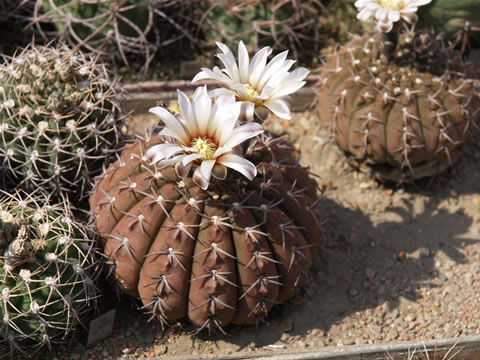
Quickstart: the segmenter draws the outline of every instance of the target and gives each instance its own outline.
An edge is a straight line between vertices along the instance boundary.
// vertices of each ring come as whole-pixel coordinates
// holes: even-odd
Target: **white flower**
[[[207,79],[213,79],[220,82],[223,88],[211,90],[211,96],[218,96],[224,94],[233,93],[238,101],[242,103],[242,121],[252,121],[254,112],[261,118],[265,117],[265,113],[270,111],[279,117],[285,119],[291,119],[288,95],[300,89],[305,83],[304,79],[310,71],[301,67],[291,72],[287,72],[296,61],[286,59],[288,50],[276,55],[267,65],[267,58],[273,50],[269,47],[265,47],[255,54],[250,63],[248,53],[244,43],[240,42],[238,48],[238,65],[230,49],[222,43],[216,43],[221,51],[217,56],[226,68],[221,70],[216,66],[212,70],[205,68],[193,78],[192,83]]]
[[[217,97],[212,105],[206,86],[197,88],[192,101],[182,92],[177,89],[180,112],[174,116],[167,109],[160,107],[153,107],[149,111],[157,116],[165,123],[165,127],[159,134],[172,138],[174,142],[155,145],[150,148],[146,154],[153,162],[158,162],[162,165],[175,164],[175,170],[180,177],[186,177],[194,164],[197,166],[193,174],[193,182],[206,191],[208,187],[211,176],[221,180],[225,179],[227,175],[227,166],[241,173],[251,181],[257,172],[254,164],[235,153],[240,143],[263,132],[261,125],[256,123],[250,123],[238,126],[238,119],[241,109],[241,104],[235,101],[234,95],[225,95]]]
[[[354,5],[360,10],[356,17],[360,20],[365,20],[374,15],[377,22],[377,29],[383,32],[390,32],[393,27],[393,23],[399,21],[401,18],[411,24],[416,23],[417,17],[416,13],[419,7],[430,3],[432,0],[357,0]]]

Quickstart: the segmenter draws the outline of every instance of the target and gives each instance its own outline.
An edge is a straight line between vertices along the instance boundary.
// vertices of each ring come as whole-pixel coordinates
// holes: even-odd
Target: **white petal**
[[[153,163],[157,162],[161,160],[170,158],[173,155],[177,153],[182,152],[182,147],[176,144],[159,144],[153,146],[147,150],[146,154],[147,158],[150,158]]]
[[[417,22],[418,18],[418,16],[417,15],[413,13],[409,14],[410,13],[403,13],[402,11],[402,18],[406,21],[411,24],[415,24]]]
[[[207,68],[203,68],[202,71],[201,71],[195,75],[191,82],[192,83],[198,82],[199,81],[210,79],[212,78],[212,74],[211,70]]]
[[[254,117],[255,103],[246,101],[242,101],[238,103],[242,104],[241,105],[241,110],[238,119],[240,123],[245,123],[253,121]]]
[[[399,21],[400,19],[400,12],[398,11],[389,11],[388,17],[390,21],[395,22]]]
[[[389,11],[383,8],[380,8],[376,11],[375,16],[376,20],[381,21],[387,19],[388,19],[388,15]]]
[[[192,119],[192,123],[196,119],[196,124],[198,127],[198,132],[192,137],[202,136],[206,136],[207,132],[208,123],[210,118],[211,106],[211,99],[208,94],[207,87],[205,86],[196,89],[192,103],[192,108],[195,115],[194,117],[195,119]]]
[[[188,163],[185,167],[182,163],[182,161],[178,161],[175,166],[175,170],[178,176],[182,178],[183,178],[187,177],[189,173],[192,166],[192,162]],[[182,159],[184,158],[180,159],[178,160],[184,160]]]
[[[248,98],[248,94],[247,90],[243,84],[234,84],[230,87],[235,90],[239,99],[242,100],[247,100]]]
[[[178,101],[182,116],[188,129],[190,134],[194,134],[198,131],[198,127],[195,119],[193,113],[192,107],[189,99],[187,95],[180,90],[177,89]]]
[[[249,66],[249,73],[248,82],[253,88],[257,88],[258,83],[265,69],[268,56],[271,54],[272,50],[270,47],[265,47],[255,54]]]
[[[249,57],[248,52],[243,42],[244,41],[240,41],[238,48],[238,52],[239,72],[240,82],[242,83],[246,83],[248,82],[249,68]]]
[[[215,152],[213,156],[216,159],[229,152],[232,152],[232,149],[228,147],[218,147]]]
[[[181,122],[170,113],[169,111],[162,107],[154,107],[149,109],[149,112],[154,114],[158,116],[165,124],[171,132],[171,136],[177,139],[185,144],[188,142],[190,137],[187,129],[185,129]]]
[[[212,171],[212,176],[217,179],[219,180],[223,180],[226,178],[227,174],[227,168],[223,165],[217,163],[213,168]]]
[[[237,122],[240,112],[241,104],[235,101],[234,96],[229,95],[217,98],[208,128],[208,134],[219,146],[223,145],[222,139],[229,138]]]
[[[212,170],[216,162],[216,160],[205,160],[204,162],[203,160],[200,166],[200,172],[203,177],[208,181],[210,181],[211,173]]]
[[[250,180],[251,180],[257,175],[257,170],[254,164],[240,156],[233,154],[228,153],[217,159],[217,163],[221,164],[225,166],[233,169],[239,172]]]
[[[426,5],[430,3],[431,3],[432,0],[410,0],[410,2],[408,4],[409,7],[412,6],[416,7]]]
[[[186,155],[182,160],[182,165],[185,166],[191,163],[193,161],[202,158],[202,155],[198,154],[188,154],[190,155]]]
[[[217,46],[222,50],[223,54],[217,54],[217,56],[221,61],[224,65],[227,73],[234,82],[239,82],[239,74],[238,67],[232,52],[231,51],[225,44],[218,42],[217,41]]]
[[[213,98],[215,98],[224,95],[236,95],[236,92],[232,90],[227,88],[221,87],[222,88],[217,88],[209,91],[209,96]]]
[[[196,75],[192,81],[192,83],[202,80],[206,80],[210,79],[219,81],[225,84],[229,84],[233,83],[231,79],[226,75],[216,66],[211,70],[207,68],[202,68],[202,71]]]
[[[264,131],[262,126],[259,124],[254,122],[250,122],[250,123],[240,126],[234,129],[232,134],[230,138],[222,145],[229,148],[233,148],[249,138],[255,137]]]
[[[271,113],[269,109],[264,106],[258,106],[256,107],[254,112],[258,119],[259,119],[260,123],[263,123],[269,117],[270,113]]]
[[[363,8],[357,15],[357,19],[364,21],[366,20],[373,15],[373,11],[367,8]]]
[[[281,87],[277,87],[270,96],[273,97],[279,97],[291,94],[292,93],[303,87],[306,82],[302,80],[308,75],[310,71],[305,68],[297,68],[286,77],[283,79]]]
[[[377,29],[382,32],[387,33],[391,31],[393,27],[393,23],[386,19],[387,20],[379,21],[377,24]]]
[[[272,75],[275,74],[278,69],[282,66],[285,61],[288,54],[288,50],[276,55],[268,64],[265,68],[265,69],[258,82],[257,87],[258,91],[261,92],[265,84]]]
[[[266,107],[270,110],[277,116],[283,119],[287,119],[287,120],[291,119],[291,115],[289,106],[288,105],[284,99],[275,99],[264,104],[265,108]]]

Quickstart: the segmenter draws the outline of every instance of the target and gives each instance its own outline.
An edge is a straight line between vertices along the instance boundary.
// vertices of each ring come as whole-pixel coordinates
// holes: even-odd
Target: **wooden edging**
[[[425,354],[425,349],[430,353],[427,359],[436,360],[448,359],[457,360],[476,360],[480,359],[480,336],[466,336],[464,337],[452,338],[435,341],[417,342],[413,341],[394,344],[335,347],[328,347],[315,351],[301,352],[283,352],[278,350],[274,350],[240,354],[222,355],[168,356],[168,358],[174,360],[211,360],[215,359],[236,360],[310,360],[402,360],[423,359]],[[420,357],[413,357],[412,353],[418,354]],[[450,351],[449,356],[443,357]],[[160,357],[149,359],[162,359]],[[434,356],[436,350],[436,358]]]
[[[148,82],[132,84],[127,84],[123,86],[127,94],[125,101],[127,109],[135,114],[142,114],[147,113],[149,108],[155,106],[158,101],[163,101],[167,103],[177,100],[177,89],[181,90],[189,95],[193,93],[198,84],[193,85],[190,81],[178,80],[176,81]],[[316,84],[319,78],[315,76],[307,77],[307,85],[292,95],[292,111],[297,112],[301,112],[309,109],[315,100],[316,94]],[[219,87],[219,83],[214,81],[206,81],[205,83],[209,89]]]

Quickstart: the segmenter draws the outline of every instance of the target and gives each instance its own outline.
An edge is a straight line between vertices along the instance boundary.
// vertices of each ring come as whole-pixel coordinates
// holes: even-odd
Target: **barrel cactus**
[[[62,193],[73,195],[72,199],[83,195],[89,188],[90,178],[100,172],[104,161],[109,152],[119,141],[120,108],[117,102],[118,96],[115,83],[111,81],[104,66],[79,53],[74,54],[66,47],[57,48],[30,46],[4,64],[0,68],[0,160],[3,167],[11,170],[17,179],[17,183],[24,186],[29,190],[40,188],[56,196]]]
[[[3,193],[0,202],[0,297],[0,358],[12,358],[19,353],[29,357],[45,346],[49,347],[56,342],[65,341],[72,332],[81,325],[87,314],[94,306],[98,295],[95,284],[100,267],[93,240],[90,239],[84,227],[72,219],[67,203],[51,206],[45,204],[47,199],[42,196],[17,193],[13,195]]]
[[[291,147],[267,135],[252,140],[246,158],[256,164],[259,174],[251,183],[242,176],[228,176],[224,181],[212,182],[207,190],[203,190],[193,182],[191,177],[180,178],[172,166],[152,164],[145,154],[151,147],[164,142],[164,138],[160,136],[138,141],[123,152],[118,161],[110,166],[100,179],[90,200],[96,228],[104,240],[104,251],[114,276],[121,290],[130,296],[140,297],[146,309],[163,324],[169,321],[187,317],[199,328],[221,328],[229,323],[240,324],[254,324],[263,318],[274,304],[285,301],[293,296],[303,270],[311,261],[314,248],[322,239],[321,222],[315,207],[317,200],[315,181],[310,178],[308,170],[300,166]]]
[[[329,127],[332,135],[339,147],[355,159],[372,165],[374,175],[382,179],[397,181],[409,181],[439,173],[454,163],[460,154],[461,145],[467,141],[479,116],[480,99],[475,91],[470,69],[458,53],[446,46],[441,38],[428,31],[406,32],[400,34],[394,48],[389,50],[390,58],[385,54],[382,35],[378,34],[370,37],[356,37],[329,57],[322,71],[318,99],[318,105],[320,122]]]

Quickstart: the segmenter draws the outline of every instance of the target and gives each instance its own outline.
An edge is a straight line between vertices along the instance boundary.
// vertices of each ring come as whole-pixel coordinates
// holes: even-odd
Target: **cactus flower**
[[[288,50],[276,55],[267,65],[267,58],[272,52],[271,47],[265,47],[258,51],[249,62],[248,51],[242,41],[238,45],[238,64],[229,48],[222,43],[216,42],[222,52],[216,55],[226,68],[220,70],[217,66],[212,69],[204,68],[193,78],[192,83],[202,80],[211,79],[219,81],[223,87],[212,91],[209,95],[214,96],[233,93],[235,97],[242,105],[241,121],[247,122],[252,121],[255,114],[261,118],[265,118],[265,113],[271,112],[283,119],[291,119],[288,96],[302,87],[305,83],[304,79],[310,71],[302,67],[298,68],[291,72],[288,71],[295,61],[287,58]]]
[[[157,116],[165,123],[165,127],[159,134],[172,138],[172,142],[155,145],[148,150],[146,155],[154,162],[158,162],[162,165],[175,164],[175,170],[180,177],[186,177],[194,164],[196,168],[192,177],[194,182],[204,190],[208,188],[211,176],[222,181],[227,175],[227,167],[232,168],[251,180],[256,176],[257,171],[255,165],[238,154],[238,144],[263,132],[263,128],[258,123],[250,123],[243,125],[238,125],[238,120],[241,110],[241,104],[235,101],[234,95],[223,95],[216,98],[213,104],[205,86],[197,88],[192,101],[182,92],[178,90],[178,100],[180,108],[180,112],[174,116],[167,109],[160,107],[153,107],[149,111]]]
[[[393,23],[402,19],[411,24],[417,23],[417,15],[415,14],[420,6],[429,4],[432,0],[357,0],[354,5],[360,10],[356,17],[360,20],[365,20],[374,15],[377,22],[377,29],[386,33],[391,31],[393,27]]]

